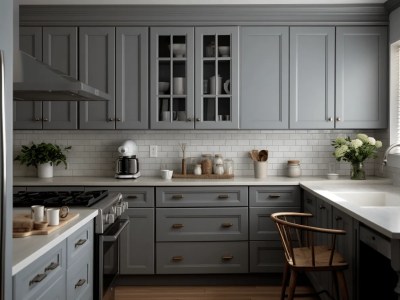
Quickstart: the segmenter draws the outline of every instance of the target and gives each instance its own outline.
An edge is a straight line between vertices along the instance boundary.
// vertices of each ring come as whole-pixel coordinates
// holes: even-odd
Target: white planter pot
[[[43,164],[39,164],[37,167],[37,174],[39,178],[52,178],[53,176],[53,166],[51,162],[50,162]]]

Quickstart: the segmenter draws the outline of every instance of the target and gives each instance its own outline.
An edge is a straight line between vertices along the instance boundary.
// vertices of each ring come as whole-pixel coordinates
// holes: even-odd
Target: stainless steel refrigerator
[[[0,112],[1,116],[0,125],[0,170],[1,174],[0,193],[0,252],[1,256],[0,267],[0,300],[8,300],[12,299],[12,263],[13,259],[12,254],[12,188],[13,176],[12,167],[13,155],[12,151],[13,147],[12,132],[13,103],[12,99],[13,93],[13,55],[14,43],[13,39],[14,17],[14,5],[13,0],[0,0],[0,101]]]

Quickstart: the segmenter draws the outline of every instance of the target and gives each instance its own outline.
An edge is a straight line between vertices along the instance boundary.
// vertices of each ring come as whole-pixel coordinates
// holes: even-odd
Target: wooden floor
[[[118,286],[116,289],[116,300],[144,300],[148,299],[157,300],[276,300],[280,299],[280,286]],[[313,292],[312,288],[305,286],[298,286],[296,289],[296,293],[311,293]],[[318,297],[302,297],[303,300],[314,300],[319,299]]]

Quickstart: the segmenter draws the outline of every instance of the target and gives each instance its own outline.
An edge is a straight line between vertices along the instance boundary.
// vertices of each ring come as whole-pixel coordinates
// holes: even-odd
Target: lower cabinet
[[[248,187],[230,187],[156,187],[156,274],[165,274],[244,273],[248,273]]]
[[[284,265],[284,254],[282,246],[276,226],[270,218],[271,214],[280,211],[288,211],[299,212],[301,202],[299,186],[269,186],[263,187],[257,186],[249,188],[249,201],[250,239],[249,252],[250,272],[255,273],[282,272]]]
[[[65,299],[86,300],[93,299],[93,228],[94,230],[93,221],[91,221],[69,237],[58,244],[13,277],[13,299],[18,300],[38,299],[45,300],[61,300]]]

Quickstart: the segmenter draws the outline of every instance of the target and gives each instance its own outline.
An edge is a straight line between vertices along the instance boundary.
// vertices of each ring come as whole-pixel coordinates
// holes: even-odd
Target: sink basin
[[[363,192],[357,191],[355,192],[335,192],[334,194],[339,197],[353,204],[364,207],[372,206],[377,207],[400,206],[400,195],[392,193],[384,192]]]

